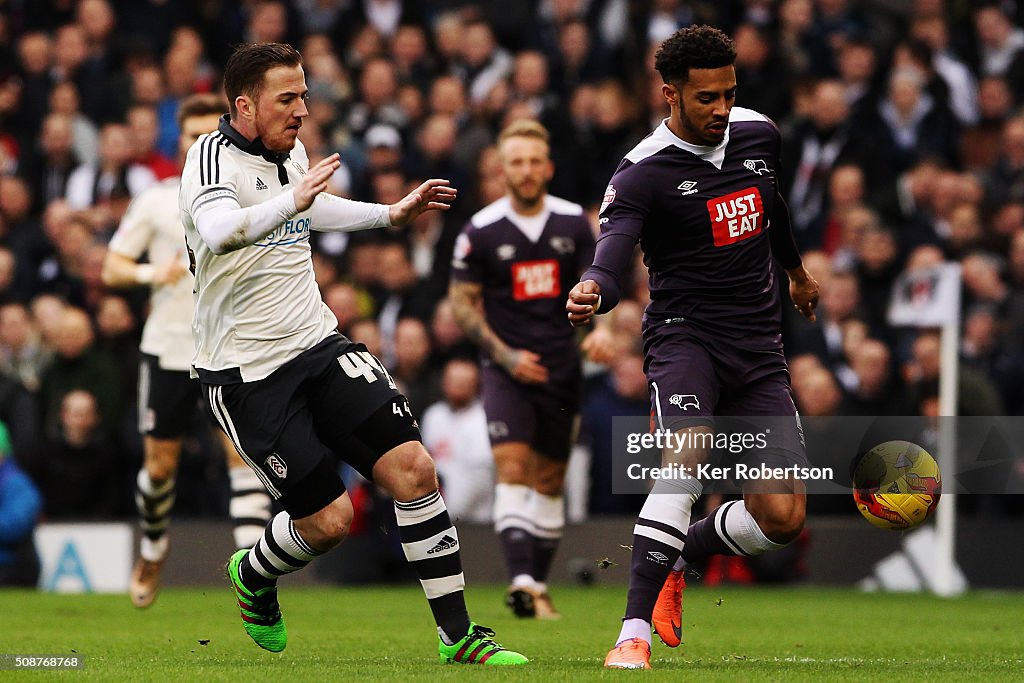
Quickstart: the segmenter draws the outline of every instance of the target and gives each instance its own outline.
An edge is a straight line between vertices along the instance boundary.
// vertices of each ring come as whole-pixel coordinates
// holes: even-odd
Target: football
[[[935,459],[919,445],[906,441],[893,440],[877,445],[859,457],[853,469],[853,495],[858,509],[864,518],[876,527],[891,530],[908,530],[924,522],[937,508],[941,491],[941,475]]]

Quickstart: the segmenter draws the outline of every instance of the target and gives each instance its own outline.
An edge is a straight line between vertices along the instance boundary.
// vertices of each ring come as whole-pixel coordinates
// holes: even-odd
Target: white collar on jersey
[[[740,107],[733,107],[730,113],[729,124],[726,129],[723,141],[715,146],[705,146],[697,145],[684,141],[673,133],[667,126],[669,119],[665,118],[662,122],[653,132],[626,155],[626,159],[636,163],[664,148],[668,145],[673,145],[698,157],[710,163],[720,170],[724,162],[725,152],[730,139],[731,124],[740,121],[768,121],[766,117],[756,111]]]

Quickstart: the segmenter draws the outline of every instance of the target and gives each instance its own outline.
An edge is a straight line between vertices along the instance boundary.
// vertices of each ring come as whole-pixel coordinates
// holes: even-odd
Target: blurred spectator
[[[158,114],[154,107],[146,105],[137,105],[130,108],[127,115],[127,123],[132,152],[132,162],[149,169],[158,180],[178,175],[178,167],[173,159],[163,154],[156,148],[160,132],[160,124]]]
[[[104,436],[100,424],[102,419],[95,396],[87,390],[75,389],[58,398],[58,427],[56,435],[47,440],[35,461],[37,469],[33,474],[43,493],[46,516],[49,520],[72,519],[108,518],[124,511],[130,492],[118,490],[117,459],[113,446]]]
[[[108,353],[95,346],[95,336],[89,316],[80,309],[68,307],[62,314],[56,333],[55,345],[56,355],[52,363],[43,374],[40,391],[44,433],[48,438],[54,438],[60,433],[61,425],[62,403],[66,394],[81,388],[91,394],[97,404],[99,433],[106,437],[113,436],[120,419],[123,404],[122,385],[115,363]]]
[[[8,251],[6,260],[11,260],[6,265],[0,294],[8,298],[26,299],[30,295],[36,283],[32,268],[37,256],[48,248],[38,213],[32,211],[32,200],[31,191],[25,180],[16,176],[0,176],[0,242]]]
[[[91,164],[97,161],[99,153],[99,132],[95,123],[81,112],[79,90],[71,81],[66,81],[55,84],[50,92],[49,100],[50,112],[68,117],[71,121],[72,133],[72,148],[78,161],[83,164]]]
[[[426,326],[422,320],[415,318],[404,318],[398,321],[395,331],[394,348],[394,361],[389,366],[400,391],[408,398],[414,415],[422,415],[425,408],[441,398],[440,379],[436,370],[428,363],[431,353],[431,341]]]
[[[12,457],[12,443],[5,426],[0,423],[0,587],[16,587],[31,588],[36,585],[40,569],[39,559],[34,544],[33,535],[42,507],[42,498],[36,486],[26,473],[19,467]]]
[[[850,387],[840,413],[846,415],[875,416],[909,414],[910,407],[904,403],[900,389],[895,383],[895,377],[892,368],[890,349],[882,342],[874,339],[866,339],[851,349],[850,368],[855,379],[855,385]]]
[[[1002,128],[1001,152],[997,157],[993,166],[989,168],[985,178],[986,196],[993,203],[997,205],[1009,201],[1024,201],[1024,116],[1015,116],[1006,120]]]
[[[363,343],[371,354],[378,358],[383,358],[382,347],[382,340],[379,326],[375,320],[369,319],[358,320],[351,324],[349,328],[349,336],[353,341]]]
[[[433,344],[433,355],[430,363],[435,367],[443,367],[451,360],[458,358],[475,359],[478,355],[477,347],[467,339],[464,333],[453,315],[450,301],[445,297],[438,304],[435,309],[430,328]]]
[[[941,372],[941,351],[940,334],[932,332],[922,332],[912,343],[911,358],[904,364],[903,375],[910,387],[911,400],[918,405],[928,396],[929,387],[938,382]],[[995,387],[988,378],[967,366],[961,366],[959,370],[957,416],[984,416],[1005,414],[1003,404]]]
[[[967,367],[980,373],[992,380],[1009,415],[1020,415],[1024,409],[1024,358],[1019,350],[1019,345],[1008,342],[994,308],[990,306],[980,305],[970,310],[964,321],[961,362]]]
[[[789,85],[784,78],[780,79],[780,69],[771,36],[768,29],[754,24],[745,24],[738,26],[733,36],[736,46],[737,56],[735,64],[738,83],[742,83],[743,87],[737,91],[736,105],[756,109],[775,121],[782,121],[789,113],[791,106]]]
[[[40,334],[25,304],[10,302],[0,306],[0,369],[6,375],[21,383],[28,391],[35,392],[39,390],[41,375],[52,359],[52,351],[43,345]]]
[[[870,109],[876,95],[875,90],[878,60],[874,44],[862,39],[852,38],[845,41],[839,49],[837,55],[838,76],[844,90],[844,96],[853,117],[858,120],[862,119],[866,111]]]
[[[479,397],[479,371],[475,362],[468,359],[454,359],[445,363],[441,388],[443,399],[429,406],[423,413],[420,423],[423,442],[435,460],[445,500],[453,519],[485,524],[492,520],[494,480],[494,467],[483,404]]]
[[[983,171],[995,163],[1001,151],[1003,127],[1013,108],[1013,98],[1012,93],[1005,79],[995,75],[982,78],[978,87],[979,118],[975,124],[963,132],[960,139],[960,155],[966,170]]]
[[[362,67],[358,80],[358,98],[351,106],[347,120],[348,126],[354,134],[361,134],[377,123],[389,124],[399,129],[404,129],[408,118],[397,101],[398,81],[394,64],[387,58],[376,56],[368,60]]]
[[[833,80],[823,80],[815,88],[810,119],[799,123],[794,131],[784,137],[782,157],[791,160],[780,181],[786,194],[792,217],[794,234],[801,249],[820,248],[824,238],[825,221],[828,214],[828,185],[831,172],[839,163],[854,163],[874,173],[874,165],[866,156],[877,153],[860,134],[849,118],[849,108],[841,82]],[[874,177],[873,182],[883,183],[885,178]]]
[[[824,417],[837,415],[843,398],[843,394],[831,372],[817,362],[802,369],[800,364],[791,364],[793,379],[794,397],[802,417]]]
[[[875,139],[873,149],[889,172],[901,173],[925,157],[933,156],[949,164],[956,163],[956,140],[958,125],[944,102],[937,102],[934,97],[925,91],[925,78],[917,68],[903,65],[891,72],[886,93],[874,111],[867,116],[866,123]]]
[[[28,155],[20,173],[29,183],[34,200],[33,211],[40,212],[54,200],[65,197],[68,180],[72,172],[80,163],[74,149],[73,119],[65,114],[52,113],[43,118],[38,140],[38,153]]]
[[[412,264],[408,248],[403,242],[391,241],[380,246],[378,250],[377,273],[381,293],[378,302],[378,311],[377,318],[384,343],[384,361],[386,367],[393,367],[398,321],[403,318],[413,317],[423,321],[429,320],[432,314],[435,301],[434,295],[421,286]]]
[[[974,77],[967,65],[954,54],[950,47],[949,30],[945,18],[940,14],[917,17],[911,25],[910,32],[913,37],[924,42],[931,51],[932,66],[935,72],[942,78],[948,91],[948,105],[962,125],[968,126],[976,123],[978,119],[978,88]]]
[[[602,375],[586,396],[581,408],[581,423],[580,442],[588,447],[590,454],[590,480],[588,509],[591,514],[636,514],[642,506],[645,496],[613,494],[613,478],[625,476],[623,472],[615,469],[616,462],[613,451],[613,418],[620,416],[648,416],[650,412],[650,399],[642,358],[637,349],[626,348],[617,355],[610,372]]]
[[[977,71],[984,75],[1010,75],[1011,71],[1016,72],[1020,67],[1020,61],[1024,44],[1024,30],[1014,24],[1012,17],[996,2],[982,4],[974,11],[974,24],[977,37]]]
[[[352,324],[365,316],[364,305],[359,291],[352,285],[346,282],[334,282],[327,286],[323,292],[324,301],[338,320],[338,330],[346,334]]]
[[[456,72],[466,84],[470,102],[474,104],[481,103],[498,82],[508,76],[512,68],[512,59],[508,52],[497,44],[493,32],[488,24],[477,20],[464,26],[461,35],[459,59],[456,65]]]
[[[52,41],[49,35],[41,31],[33,31],[23,34],[17,42],[17,46],[21,86],[20,105],[19,110],[15,115],[15,125],[24,130],[24,140],[34,139],[47,113],[48,106],[47,101],[51,84],[49,74],[51,63]]]
[[[157,181],[152,170],[131,161],[132,149],[128,130],[125,125],[112,123],[104,126],[101,135],[99,159],[96,164],[82,164],[74,170],[68,180],[67,199],[73,209],[102,209],[106,215],[105,222],[112,226],[120,220],[130,199]]]

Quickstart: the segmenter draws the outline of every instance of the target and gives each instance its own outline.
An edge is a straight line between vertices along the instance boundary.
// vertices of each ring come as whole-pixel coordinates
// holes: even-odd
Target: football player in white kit
[[[288,637],[277,599],[277,578],[300,569],[345,538],[354,510],[337,468],[339,458],[392,494],[403,551],[418,575],[437,626],[441,662],[494,665],[525,664],[528,659],[495,643],[491,629],[472,623],[466,610],[458,535],[439,492],[434,463],[424,446],[408,403],[380,362],[362,346],[337,333],[337,319],[321,299],[313,274],[309,230],[346,231],[405,225],[425,211],[447,209],[457,193],[445,180],[428,180],[392,206],[355,202],[326,194],[327,181],[340,164],[337,153],[311,167],[297,134],[307,113],[307,91],[300,53],[285,43],[239,45],[227,62],[223,79],[231,110],[213,134],[201,136],[188,152],[179,203],[196,278],[194,331],[196,351],[192,366],[202,383],[207,404],[238,449],[282,507],[253,549],[237,551],[226,566],[245,630],[261,648],[276,652],[285,649]],[[387,655],[387,646],[372,639],[376,626],[367,628],[359,649]]]
[[[111,241],[103,270],[104,284],[113,287],[151,286],[150,312],[143,330],[138,388],[139,429],[144,441],[144,463],[137,477],[136,502],[143,535],[138,558],[131,574],[130,599],[136,607],[149,607],[158,596],[161,570],[169,552],[167,530],[175,497],[176,476],[183,440],[197,411],[201,397],[199,384],[190,378],[190,365],[194,349],[191,326],[193,311],[192,291],[193,277],[189,272],[183,229],[177,206],[180,177],[169,178],[141,193],[130,206]],[[270,517],[270,498],[262,483],[222,432],[217,430],[219,444],[226,453],[231,489],[230,512],[234,525],[234,541],[237,548],[250,547],[257,541]],[[226,108],[223,98],[210,94],[190,96],[179,108],[179,153],[182,164],[188,149],[201,134],[213,132]],[[138,262],[147,253],[149,263]]]

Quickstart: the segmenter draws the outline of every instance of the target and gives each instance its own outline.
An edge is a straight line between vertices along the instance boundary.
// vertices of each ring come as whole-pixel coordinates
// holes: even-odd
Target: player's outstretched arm
[[[439,179],[431,179],[426,181],[398,202],[389,206],[389,218],[392,226],[404,226],[426,211],[431,210],[447,210],[451,208],[451,203],[456,199],[457,190],[450,186],[449,180]]]
[[[107,287],[126,288],[152,284],[162,285],[175,283],[189,271],[178,259],[173,258],[159,264],[141,264],[127,256],[108,249],[103,265],[101,276],[103,282]]]
[[[590,279],[577,283],[570,292],[567,300],[566,307],[569,322],[575,327],[589,324],[591,320],[600,307],[601,297],[601,288],[597,282]]]
[[[530,384],[548,382],[548,369],[540,363],[539,355],[523,349],[513,349],[500,339],[487,323],[483,313],[482,298],[482,284],[469,282],[452,282],[449,291],[449,299],[452,305],[453,316],[468,338],[511,375],[516,380]]]

